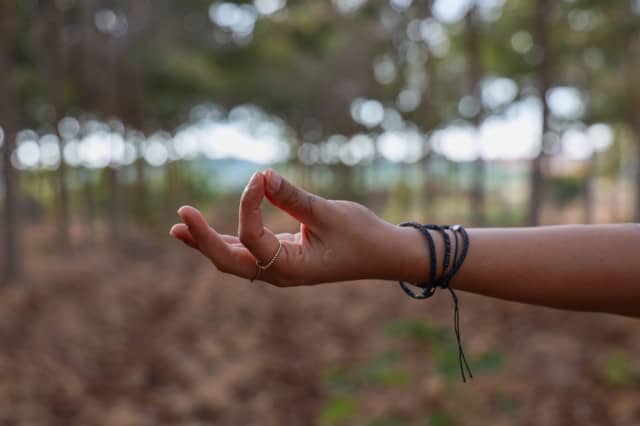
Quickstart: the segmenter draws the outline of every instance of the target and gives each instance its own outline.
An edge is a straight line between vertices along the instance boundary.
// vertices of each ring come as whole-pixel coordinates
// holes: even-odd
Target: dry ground
[[[295,425],[441,426],[446,425],[640,425],[640,340],[639,321],[615,316],[565,312],[498,301],[460,293],[463,341],[476,377],[465,385],[460,381],[453,336],[451,299],[444,293],[426,301],[412,301],[392,282],[341,283],[305,288],[281,289],[220,274],[210,264],[168,238],[129,245],[127,250],[76,248],[71,257],[55,255],[37,229],[29,231],[28,274],[20,285],[0,290],[0,425]]]

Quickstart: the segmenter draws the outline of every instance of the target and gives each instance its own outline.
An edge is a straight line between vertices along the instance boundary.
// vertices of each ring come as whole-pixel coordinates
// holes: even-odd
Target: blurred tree
[[[627,112],[624,116],[633,132],[635,139],[635,175],[634,179],[635,193],[633,220],[640,223],[640,88],[636,82],[638,73],[640,72],[640,23],[637,15],[640,13],[640,6],[635,2],[627,2],[624,15],[625,19],[620,22],[618,34],[623,36],[622,48],[617,52],[623,56],[623,62],[622,69],[625,76],[623,90],[627,94],[628,100],[627,104],[628,108]]]
[[[593,0],[583,0],[575,4],[573,13],[586,11],[591,14],[589,33],[582,31],[583,58],[588,84],[586,88],[588,101],[587,106],[586,122],[607,122],[613,125],[623,125],[626,131],[617,132],[616,143],[618,147],[610,152],[620,156],[615,163],[619,166],[618,175],[614,179],[624,178],[625,166],[631,162],[635,164],[635,174],[633,178],[634,204],[632,216],[634,221],[640,221],[640,90],[635,83],[637,73],[640,72],[640,61],[638,57],[640,50],[640,23],[638,17],[640,10],[635,2],[600,2]],[[627,137],[619,137],[622,133],[633,141],[631,148],[633,153],[630,159],[626,147]],[[574,67],[578,60],[568,62]]]
[[[537,52],[540,56],[536,69],[537,86],[542,108],[541,144],[540,151],[531,162],[531,180],[528,221],[530,225],[536,226],[540,224],[542,210],[544,183],[544,172],[546,164],[546,157],[549,151],[547,144],[548,139],[546,135],[549,129],[549,109],[547,95],[552,83],[552,70],[551,19],[553,12],[554,1],[546,0],[535,0],[534,21],[534,36]]]
[[[95,53],[96,35],[94,20],[95,0],[85,0],[77,4],[74,10],[77,22],[77,30],[80,38],[73,56],[77,59],[72,69],[76,90],[76,101],[79,109],[84,112],[97,112],[98,85],[95,84],[92,78],[97,69],[96,62],[93,57]],[[94,221],[96,214],[96,207],[93,180],[93,171],[87,167],[82,167],[79,174],[82,184],[82,197],[84,224],[87,242],[92,245],[95,241],[95,232]],[[83,129],[79,136],[86,136]]]
[[[103,103],[103,113],[110,118],[110,130],[123,134],[124,128],[118,117],[121,112],[122,99],[128,89],[124,85],[125,81],[121,80],[121,63],[124,59],[122,55],[126,47],[126,39],[125,35],[117,33],[117,24],[105,25],[98,39],[99,45],[93,48],[100,49],[101,55],[98,59],[105,72],[99,82],[100,91],[99,93]],[[123,199],[119,179],[120,171],[117,162],[113,158],[104,169],[103,174],[108,190],[108,198],[109,236],[113,244],[117,246],[121,243],[124,232],[123,213]],[[96,20],[99,13],[106,9],[100,9],[96,14]],[[114,6],[120,6],[117,2]]]
[[[67,113],[81,119],[85,137],[88,119],[110,121],[111,131],[136,144],[138,155],[133,166],[112,163],[99,172],[80,167],[78,175],[63,161],[56,173],[57,227],[61,248],[68,242],[69,199],[74,197],[76,175],[82,176],[84,208],[90,235],[94,215],[107,215],[112,238],[119,239],[131,215],[143,223],[154,210],[164,210],[177,202],[187,181],[172,157],[158,174],[144,160],[146,145],[138,130],[148,134],[186,122],[194,105],[209,101],[221,106],[220,118],[240,104],[254,104],[280,118],[288,127],[286,136],[294,154],[302,143],[316,144],[321,155],[315,170],[293,158],[298,175],[307,175],[342,197],[369,196],[363,185],[365,173],[389,178],[389,169],[407,179],[409,167],[390,167],[380,152],[371,174],[365,164],[347,165],[332,158],[325,143],[334,134],[339,150],[360,132],[373,143],[382,132],[399,129],[415,132],[424,140],[421,169],[426,205],[435,205],[436,182],[453,194],[443,205],[452,206],[468,188],[473,224],[484,224],[493,168],[488,168],[481,156],[474,164],[448,167],[446,158],[430,148],[428,134],[454,124],[471,124],[478,131],[484,119],[508,112],[512,103],[535,94],[542,104],[542,148],[531,164],[529,222],[536,225],[540,220],[545,189],[545,172],[553,143],[569,125],[587,125],[602,121],[624,125],[640,137],[640,96],[633,79],[639,68],[637,16],[627,3],[576,0],[558,3],[547,0],[514,0],[503,3],[470,1],[456,17],[441,16],[447,2],[370,1],[354,4],[349,12],[341,2],[287,1],[283,11],[264,15],[250,2],[233,1],[251,25],[239,32],[215,17],[221,2],[191,0],[180,2],[127,2],[116,0],[14,2],[16,36],[5,42],[5,50],[18,52],[18,63],[6,62],[13,79],[3,82],[16,92],[17,113],[13,131],[29,126],[45,133]],[[549,110],[547,93],[557,84],[579,87],[587,100],[586,116],[561,123]],[[498,107],[483,104],[483,82],[495,76],[511,79],[518,85],[519,94]],[[349,111],[356,98],[377,100],[384,108],[384,122],[371,125],[358,124]],[[585,218],[592,220],[593,183],[597,173],[594,160],[587,163],[584,185]],[[638,166],[636,211],[640,218],[640,170]],[[463,113],[465,98],[482,107]],[[586,22],[606,22],[583,31],[578,28]],[[30,31],[34,14],[43,32]],[[46,187],[36,189],[41,199],[51,197]],[[389,76],[381,79],[378,64],[384,63]],[[414,103],[401,102],[404,95],[419,97]],[[39,173],[37,181],[44,182],[45,173],[26,171],[26,175]],[[615,162],[622,170],[629,161],[621,159]],[[167,140],[166,149],[172,154],[173,144]],[[53,105],[53,118],[44,104]],[[600,54],[604,65],[594,66]]]
[[[15,134],[19,124],[17,113],[17,100],[14,90],[14,85],[11,73],[12,44],[14,35],[12,22],[10,18],[13,11],[13,2],[3,1],[0,4],[0,100],[0,124],[2,131],[2,168],[4,188],[2,252],[3,260],[1,277],[3,282],[7,283],[16,279],[20,273],[21,257],[19,227],[18,202],[19,198],[18,191],[19,172],[12,166],[11,156],[15,147]]]
[[[472,97],[477,106],[471,117],[471,121],[474,127],[474,131],[479,135],[479,129],[483,116],[483,112],[481,90],[481,84],[483,76],[482,54],[481,50],[483,45],[482,30],[478,16],[478,3],[474,0],[468,10],[465,16],[466,46],[468,57],[468,66],[467,70],[468,84],[468,96]],[[478,148],[478,155],[473,165],[473,173],[471,193],[471,223],[475,226],[482,226],[486,224],[485,213],[486,184],[485,171],[486,165],[481,153]]]
[[[65,54],[62,36],[64,29],[64,14],[54,0],[39,0],[39,16],[41,23],[39,53],[42,79],[46,82],[45,86],[47,91],[48,103],[53,108],[52,125],[54,133],[64,114],[65,106],[63,93],[66,83]],[[58,140],[59,145],[60,159],[56,174],[57,236],[58,249],[63,253],[69,251],[71,246],[69,232],[69,194],[67,182],[67,166],[62,157],[64,150],[64,140],[61,136]]]

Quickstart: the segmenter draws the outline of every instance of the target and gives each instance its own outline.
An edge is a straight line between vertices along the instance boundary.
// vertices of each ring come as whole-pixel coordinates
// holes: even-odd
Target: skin
[[[257,275],[256,259],[263,263],[269,261],[282,243],[281,252],[271,267],[259,273],[257,280],[284,287],[363,279],[402,280],[415,283],[425,281],[429,274],[429,251],[423,235],[414,228],[398,226],[384,221],[364,206],[350,201],[328,200],[305,191],[289,182],[270,168],[252,176],[243,192],[240,203],[238,235],[224,235],[211,228],[202,214],[195,207],[183,206],[177,211],[183,222],[172,226],[171,235],[209,258],[220,271],[251,279]],[[502,299],[572,310],[606,312],[640,317],[640,224],[617,224],[613,225],[576,225],[529,228],[487,228],[467,229],[470,240],[469,252],[463,266],[449,285],[453,288]],[[265,199],[300,222],[300,232],[275,234],[264,225],[261,204]],[[443,258],[444,243],[440,234],[433,231],[438,261]],[[443,273],[441,264],[437,273]]]

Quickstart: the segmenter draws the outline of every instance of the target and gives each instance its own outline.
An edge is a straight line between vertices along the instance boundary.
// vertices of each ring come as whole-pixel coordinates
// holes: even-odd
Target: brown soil
[[[60,257],[31,235],[27,275],[21,284],[0,291],[0,425],[436,425],[640,425],[640,335],[637,320],[607,315],[565,312],[504,302],[460,293],[463,342],[476,370],[474,379],[463,385],[457,370],[457,352],[448,346],[453,333],[451,300],[443,293],[428,301],[411,301],[393,282],[360,282],[282,289],[259,283],[251,283],[217,272],[210,263],[169,239],[134,245],[135,250],[77,249],[72,256]],[[429,338],[395,336],[384,330],[400,320],[433,328],[447,337]],[[368,367],[391,352],[398,356],[389,367]],[[484,354],[492,355],[499,361],[482,366]],[[372,371],[375,379],[362,379],[359,371]],[[444,353],[444,363],[433,354]],[[341,412],[340,398],[348,402]],[[341,391],[336,380],[347,383]]]

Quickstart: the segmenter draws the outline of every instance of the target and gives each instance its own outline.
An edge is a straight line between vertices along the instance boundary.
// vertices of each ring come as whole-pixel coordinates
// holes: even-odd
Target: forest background
[[[637,424],[640,420],[640,343],[633,320],[610,316],[561,312],[462,295],[462,333],[477,377],[468,385],[459,384],[449,299],[412,302],[391,282],[338,283],[311,288],[278,289],[222,275],[167,236],[178,206],[187,202],[203,209],[217,229],[234,234],[240,191],[252,172],[272,166],[303,187],[327,197],[351,199],[365,204],[389,221],[414,220],[484,226],[640,222],[640,2],[581,0],[387,0],[122,1],[116,0],[4,0],[0,2],[0,222],[0,424],[368,425]],[[296,224],[267,206],[268,224],[278,230],[292,230]]]

